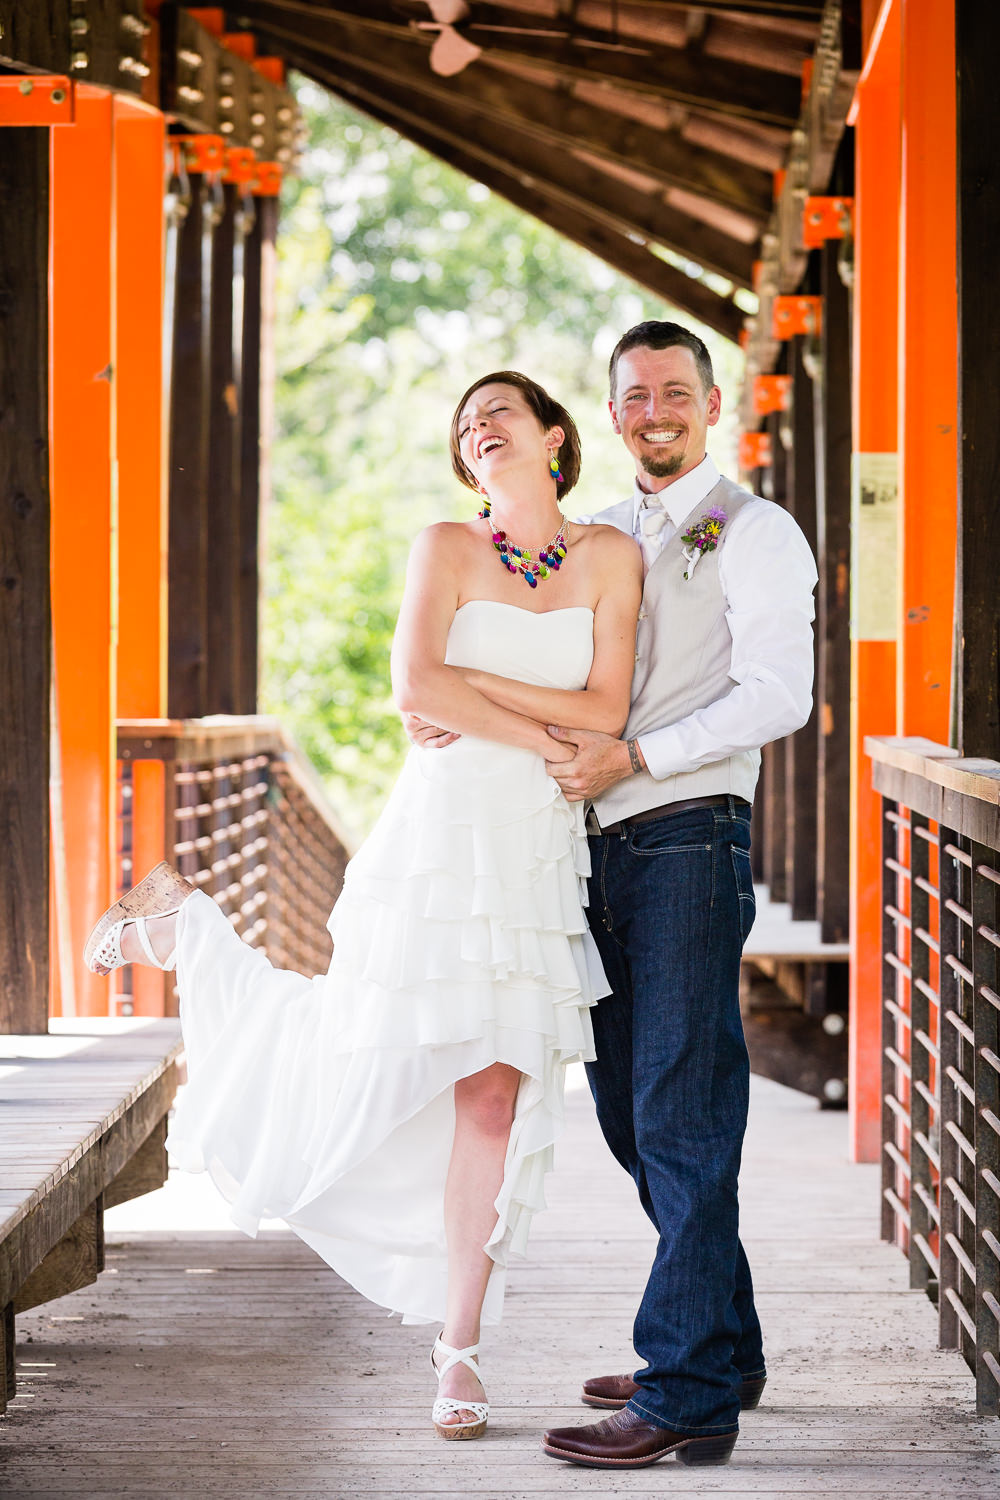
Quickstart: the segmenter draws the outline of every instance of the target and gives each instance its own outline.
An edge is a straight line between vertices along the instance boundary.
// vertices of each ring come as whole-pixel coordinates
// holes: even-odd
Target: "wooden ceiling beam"
[[[819,22],[826,0],[627,0],[631,9],[661,10],[664,6],[681,11],[701,10],[741,20],[748,14],[753,18],[768,19],[780,21]]]
[[[487,59],[504,57],[553,70],[563,79],[599,80],[711,112],[755,120],[790,129],[797,123],[801,106],[801,87],[798,78],[763,68],[652,43],[606,43],[610,33],[574,27],[565,35],[539,35],[541,18],[498,6],[477,6],[459,29],[468,39],[484,47]],[[429,69],[429,49],[435,34],[400,22],[398,8],[384,0],[324,0],[322,8],[308,0],[247,0],[239,6],[241,15],[254,22],[279,14],[305,38],[304,26],[316,24],[317,19],[338,22],[357,38],[365,33],[382,45],[401,43],[422,50]],[[479,18],[488,11],[506,18],[508,29],[484,29]],[[551,29],[561,29],[557,20]]]
[[[244,10],[271,47],[287,54],[292,47],[305,48],[341,65],[363,68],[381,81],[383,89],[399,82],[420,92],[436,106],[462,105],[493,120],[497,129],[495,149],[502,153],[504,128],[510,123],[532,132],[541,143],[557,149],[584,149],[599,157],[646,173],[666,187],[678,187],[743,213],[763,226],[772,208],[772,179],[768,172],[709,148],[690,143],[677,133],[663,131],[548,88],[538,87],[481,63],[446,81],[431,72],[422,47],[388,38],[365,38],[314,12],[312,16],[282,14],[274,0],[245,0]]]
[[[361,90],[355,91],[351,81],[298,57],[292,63],[373,119],[392,128],[432,154],[562,234],[675,307],[680,308],[722,336],[736,342],[743,327],[744,314],[730,299],[724,298],[659,258],[651,251],[585,211],[572,208],[548,195],[542,183],[526,184],[495,161],[490,164],[461,145],[453,144],[434,131],[433,122],[413,119],[389,97]]]
[[[658,243],[745,288],[750,288],[755,248],[666,203],[662,199],[607,174],[563,150],[539,152],[537,139],[517,126],[506,125],[501,166],[524,186],[536,187],[555,203],[587,215],[624,235]],[[366,72],[339,64],[332,74],[341,90],[350,85],[353,99],[365,108],[384,100],[406,124],[403,133],[409,134],[410,126],[425,129],[453,149],[461,149],[484,165],[499,165],[494,125],[455,106],[438,108],[429,119],[420,94],[397,83],[385,90]],[[310,72],[323,65],[323,57],[303,51],[297,54],[300,64]]]

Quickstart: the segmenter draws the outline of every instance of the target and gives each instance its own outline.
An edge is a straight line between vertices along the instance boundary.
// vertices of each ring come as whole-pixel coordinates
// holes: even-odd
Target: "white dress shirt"
[[[811,712],[814,657],[812,628],[817,571],[809,545],[790,513],[778,504],[757,498],[744,506],[729,524],[729,531],[719,555],[719,577],[727,603],[726,620],[732,637],[731,692],[676,722],[637,737],[648,771],[656,780],[697,768],[740,751],[757,749],[802,727]],[[648,566],[692,510],[703,503],[721,476],[707,454],[700,464],[655,495],[648,495],[635,483],[632,530]],[[642,512],[661,505],[667,517],[661,529],[643,536]]]

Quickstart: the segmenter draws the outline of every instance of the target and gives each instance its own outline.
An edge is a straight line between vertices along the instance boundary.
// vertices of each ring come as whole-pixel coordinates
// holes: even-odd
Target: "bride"
[[[444,1438],[480,1437],[488,1415],[477,1359],[480,1324],[499,1321],[508,1257],[522,1252],[560,1125],[566,1063],[593,1054],[589,1007],[609,991],[581,908],[589,861],[580,803],[568,804],[543,763],[572,755],[544,726],[578,726],[619,734],[627,717],[641,582],[640,554],[631,539],[608,526],[568,523],[557,507],[580,473],[580,441],[570,414],[529,378],[507,370],[476,381],[457,406],[450,433],[453,465],[461,481],[485,497],[477,519],[432,525],[415,538],[390,661],[397,707],[448,730],[445,749],[413,749],[377,826],[348,866],[344,888],[329,921],[335,951],[327,974],[311,979],[275,968],[237,936],[216,904],[163,864],[105,913],[89,938],[84,959],[98,973],[132,961],[176,969],[189,1078],[167,1142],[177,1164],[209,1172],[230,1203],[234,1223],[253,1235],[263,1217],[279,1217],[365,1296],[413,1321],[444,1323],[430,1358],[440,1386],[433,1423]]]

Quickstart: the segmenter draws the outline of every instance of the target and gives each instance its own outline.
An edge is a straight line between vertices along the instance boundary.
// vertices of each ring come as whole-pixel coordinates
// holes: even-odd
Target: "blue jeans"
[[[634,1328],[635,1350],[647,1364],[634,1376],[641,1389],[628,1405],[653,1424],[691,1435],[732,1432],[738,1428],[740,1380],[765,1373],[762,1345],[748,1262],[738,1237],[738,1175],[748,1107],[749,1065],[739,1009],[739,957],[755,913],[750,864],[749,805],[731,797],[722,805],[681,811],[620,833],[591,837],[590,922],[613,993],[593,1011],[597,1058],[587,1069],[602,1131],[616,1159],[630,1172],[660,1239]]]

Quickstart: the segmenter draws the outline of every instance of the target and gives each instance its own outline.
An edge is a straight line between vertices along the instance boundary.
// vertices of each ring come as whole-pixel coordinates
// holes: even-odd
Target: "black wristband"
[[[640,773],[644,768],[639,752],[636,738],[626,740],[632,772],[636,774]]]

